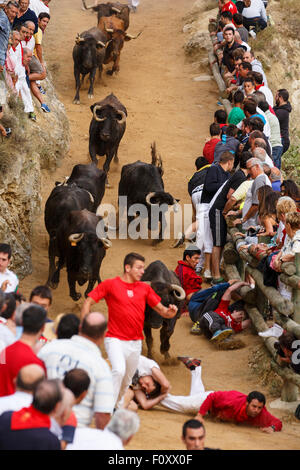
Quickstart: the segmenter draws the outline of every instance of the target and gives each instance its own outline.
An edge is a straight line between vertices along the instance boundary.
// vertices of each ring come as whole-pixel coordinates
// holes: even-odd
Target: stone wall
[[[40,213],[41,207],[40,187],[41,181],[41,170],[46,169],[54,171],[63,157],[69,150],[69,125],[63,104],[57,99],[50,75],[42,82],[46,92],[46,100],[51,109],[51,113],[44,113],[40,108],[39,103],[35,101],[36,122],[31,121],[23,110],[23,105],[20,99],[7,92],[2,123],[5,127],[12,127],[12,136],[0,140],[0,241],[11,244],[13,251],[12,269],[16,272],[21,279],[32,272],[30,236],[33,222]]]

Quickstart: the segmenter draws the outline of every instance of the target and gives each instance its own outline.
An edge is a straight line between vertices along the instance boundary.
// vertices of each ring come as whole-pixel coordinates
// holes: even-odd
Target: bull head
[[[176,284],[171,284],[171,287],[174,292],[174,295],[178,301],[181,301],[185,299],[186,295],[184,289]]]
[[[104,48],[106,47],[106,44],[105,43],[101,41],[97,41],[97,47],[100,46]]]
[[[112,242],[107,238],[100,238],[101,242],[102,242],[105,249],[106,250],[112,247]]]
[[[146,199],[146,203],[151,206],[157,206],[160,204],[158,203],[153,203],[152,204],[151,199],[156,196],[156,192],[151,192],[147,194]],[[174,211],[177,212],[178,210],[178,206],[177,202],[178,202],[174,197],[173,199]]]
[[[132,39],[136,39],[141,35],[142,31],[141,31],[135,36],[131,35],[127,33],[125,35],[124,39],[128,41]]]
[[[93,116],[96,121],[101,122],[105,121],[107,117],[101,118],[97,115],[97,110],[101,110],[102,108],[103,107],[99,105],[95,105],[93,108]],[[117,112],[121,117],[121,119],[117,119],[117,120],[119,124],[123,124],[126,120],[126,113],[120,110],[116,110]]]
[[[77,242],[78,243],[83,239],[84,235],[84,233],[77,233],[75,234],[71,234],[68,238],[71,244],[71,246],[77,246]]]
[[[121,12],[121,10],[115,7],[111,7],[111,10],[115,12],[120,14]]]

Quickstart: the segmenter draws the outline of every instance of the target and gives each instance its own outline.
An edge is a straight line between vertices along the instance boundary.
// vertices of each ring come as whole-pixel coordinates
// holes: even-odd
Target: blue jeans
[[[274,164],[279,170],[281,167],[281,157],[283,150],[283,146],[277,146],[272,148],[272,156],[274,163]]]
[[[198,312],[199,308],[204,301],[215,292],[219,291],[220,290],[225,290],[231,285],[228,283],[220,283],[210,288],[202,290],[200,290],[194,293],[191,298],[188,305],[188,309],[190,317],[193,322],[196,322],[198,318]]]

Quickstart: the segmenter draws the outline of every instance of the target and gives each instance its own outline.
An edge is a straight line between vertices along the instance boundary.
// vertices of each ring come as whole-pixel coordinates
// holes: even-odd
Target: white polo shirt
[[[33,394],[20,391],[17,391],[13,394],[8,396],[2,397],[0,397],[0,415],[5,412],[8,411],[18,411],[23,408],[25,407],[29,407],[31,405],[32,401],[32,395]]]
[[[67,445],[66,450],[124,450],[124,448],[121,439],[115,434],[107,429],[101,430],[89,428],[76,428],[75,434],[73,442]]]
[[[89,426],[95,412],[104,413],[112,413],[114,408],[114,400],[113,391],[112,374],[107,362],[103,359],[99,348],[91,341],[79,335],[75,335],[70,339],[58,339],[46,344],[41,349],[37,356],[44,361],[47,369],[47,375],[49,379],[56,378],[62,379],[67,371],[76,368],[84,369],[89,375],[91,382],[86,396],[81,403],[73,407],[78,423],[78,427]]]
[[[0,288],[4,281],[8,280],[9,282],[5,291],[3,292],[8,293],[13,293],[17,291],[19,285],[19,281],[18,278],[15,273],[14,273],[8,269],[5,269],[7,270],[3,273],[0,272]]]

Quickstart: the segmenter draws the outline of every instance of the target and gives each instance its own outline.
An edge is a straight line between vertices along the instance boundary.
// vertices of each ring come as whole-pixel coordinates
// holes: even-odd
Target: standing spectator
[[[50,14],[49,4],[51,0],[30,0],[30,4],[29,6],[30,8],[36,15],[38,17],[40,13],[45,12],[48,14]]]
[[[83,305],[81,313],[82,319],[90,310],[91,306],[104,298],[108,306],[108,329],[104,343],[112,368],[115,405],[119,406],[136,370],[141,352],[146,303],[164,318],[173,318],[177,312],[177,307],[171,304],[167,307],[163,306],[160,298],[148,284],[141,282],[145,264],[145,258],[137,253],[129,253],[124,260],[124,272],[122,276],[103,281],[93,290],[89,294]]]
[[[51,417],[55,417],[61,405],[63,397],[61,387],[57,380],[44,380],[38,384],[34,392],[32,404],[28,407],[22,409],[18,411],[10,411],[3,413],[0,417],[0,450],[61,450],[60,442],[56,436],[50,431],[51,423]]]
[[[220,125],[217,123],[212,123],[209,130],[210,132],[211,139],[206,142],[203,149],[203,153],[204,159],[205,157],[209,164],[213,163],[214,159],[214,153],[217,143],[221,141],[221,132]]]
[[[37,16],[29,7],[29,0],[19,0],[19,9],[13,23],[14,28],[17,24],[21,24],[26,22],[29,21],[33,22],[35,26],[34,31],[34,33],[36,33],[38,29],[38,21]]]
[[[15,273],[8,269],[11,259],[12,255],[12,251],[10,245],[1,242],[0,247],[0,289],[6,293],[17,292],[19,286],[19,282],[18,278]]]
[[[227,201],[238,187],[247,179],[248,171],[246,164],[249,158],[248,153],[242,155],[240,161],[240,167],[226,183],[217,197],[209,212],[210,227],[211,229],[213,239],[212,260],[212,276],[215,283],[224,281],[220,273],[220,265],[222,252],[227,240],[227,224],[223,214],[223,211]]]
[[[5,63],[8,46],[10,32],[11,32],[13,22],[19,10],[19,4],[15,1],[9,1],[4,8],[5,9],[0,9],[0,74],[3,72]]]
[[[182,440],[186,446],[186,450],[205,450],[205,436],[206,434],[204,426],[198,419],[190,419],[184,423],[182,430]]]
[[[46,318],[46,312],[43,308],[36,305],[33,305],[24,310],[22,320],[23,328],[23,332],[20,339],[2,351],[2,354],[5,359],[4,363],[0,363],[0,396],[12,395],[15,391],[15,379],[17,376],[20,369],[28,364],[36,364],[42,367],[46,371],[44,363],[36,355],[34,350],[39,339],[43,331]]]
[[[287,151],[290,145],[289,132],[289,116],[292,110],[292,107],[289,101],[289,92],[285,89],[280,89],[276,91],[275,101],[276,105],[274,108],[275,113],[279,121],[282,141],[283,148],[282,155]]]
[[[40,366],[36,364],[28,364],[20,369],[16,379],[16,390],[14,394],[6,396],[0,398],[0,415],[6,411],[17,411],[25,407],[29,407],[32,402],[33,394],[37,386],[41,381],[45,379],[45,373],[44,369]]]
[[[272,158],[276,167],[279,169],[281,168],[281,157],[283,150],[280,128],[280,124],[277,116],[270,111],[268,103],[266,101],[260,103],[260,109],[265,112],[266,117],[271,129],[270,142],[272,149]]]
[[[45,363],[47,368],[47,373],[49,378],[59,378],[63,379],[65,373],[74,368],[80,368],[88,372],[91,382],[88,393],[81,403],[74,407],[74,411],[78,422],[80,426],[89,426],[95,416],[95,424],[97,428],[103,429],[108,422],[113,411],[114,406],[112,377],[110,369],[106,362],[102,357],[99,347],[103,342],[105,332],[107,325],[105,317],[100,313],[94,312],[84,317],[80,330],[79,335],[75,335],[70,339],[60,339],[54,340],[42,347],[38,355]]]

